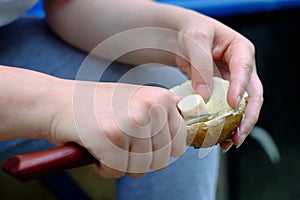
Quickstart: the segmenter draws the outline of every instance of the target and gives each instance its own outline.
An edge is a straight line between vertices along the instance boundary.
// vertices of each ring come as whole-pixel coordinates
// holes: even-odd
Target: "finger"
[[[233,142],[230,140],[226,141],[225,141],[221,144],[220,145],[221,149],[222,147],[222,152],[224,153],[228,152],[233,145]]]
[[[249,83],[248,90],[247,88],[248,94],[249,94],[247,107],[245,111],[244,118],[241,123],[239,127],[239,133],[234,134],[233,139],[232,137],[234,144],[235,144],[239,147],[244,141],[245,139],[253,128],[257,121],[259,117],[259,115],[263,102],[263,88],[261,83],[256,73],[257,72],[253,73],[252,78]]]
[[[227,97],[229,105],[233,108],[236,108],[248,85],[250,79],[255,68],[255,58],[254,56],[255,52],[253,44],[247,40],[242,38],[237,41],[229,46],[224,56],[226,61],[229,65],[230,77],[230,84]]]
[[[220,143],[220,147],[224,150],[228,148],[227,147],[232,143],[232,140],[230,139],[225,140],[224,142]]]
[[[138,177],[149,170],[151,165],[152,159],[152,142],[150,137],[146,138],[133,138],[129,154],[128,168],[127,171],[130,175],[134,177]]]
[[[175,61],[178,68],[186,75],[190,78],[191,76],[191,68],[190,64],[189,59],[186,53],[185,47],[183,43],[183,37],[181,37],[182,35],[180,34],[178,42],[178,47],[177,52],[175,57]]]
[[[186,75],[190,78],[191,76],[191,68],[190,64],[187,60],[180,56],[176,56],[176,63],[179,69]]]
[[[167,166],[168,165],[171,152],[171,138],[168,124],[166,122],[166,125],[162,128],[160,132],[156,134],[152,137],[152,145],[153,155],[152,162],[150,168],[153,170],[159,170]]]
[[[183,155],[187,147],[186,140],[187,136],[187,132],[185,122],[177,110],[178,109],[173,109],[169,116],[169,126],[171,137],[172,142],[171,151],[171,156],[175,157],[179,157]]]
[[[135,178],[139,178],[145,175],[147,173],[126,173],[127,175],[132,177]]]
[[[87,147],[94,156],[101,162],[101,167],[100,165],[99,171],[104,177],[106,173],[110,177],[118,176],[118,174],[122,174],[127,171],[128,166],[128,162],[130,143],[129,137],[124,133],[122,133],[119,129],[114,127],[109,127],[111,128],[110,132],[103,133],[98,135],[101,137],[95,138],[89,141],[89,145]]]
[[[210,95],[213,83],[213,62],[211,50],[212,48],[213,34],[207,34],[203,32],[198,29],[188,31],[184,38],[184,45],[187,52],[188,56],[191,66],[191,78],[194,90],[199,94],[203,96],[204,99],[208,99]]]
[[[114,179],[119,178],[125,175],[125,172],[114,169],[105,165],[101,163],[97,163],[99,164],[94,164],[93,166],[95,170],[101,177],[106,178],[112,178]]]

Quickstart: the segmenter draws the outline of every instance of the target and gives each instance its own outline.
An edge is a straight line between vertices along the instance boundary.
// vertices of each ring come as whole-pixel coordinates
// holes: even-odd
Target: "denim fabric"
[[[126,176],[117,180],[117,197],[121,200],[131,199],[162,200],[181,200],[196,199],[211,200],[215,199],[215,195],[218,175],[219,153],[219,147],[216,146],[207,156],[201,159],[198,158],[198,150],[189,147],[183,157],[174,161],[165,169],[158,172],[149,172],[144,177],[137,179]],[[34,70],[55,76],[68,79],[74,79],[78,71],[86,57],[84,53],[67,45],[55,37],[42,18],[24,17],[17,21],[0,29],[0,64],[14,66]],[[150,66],[144,67],[134,67],[118,63],[114,63],[108,67],[99,80],[104,81],[115,81],[157,85],[169,88],[187,79],[177,70],[172,68]],[[37,151],[43,149],[51,148],[53,145],[44,140],[38,140],[20,139],[10,141],[0,142],[0,157],[3,159],[15,154]],[[90,64],[89,69],[86,73],[93,73],[93,68],[103,67],[101,59],[95,59]]]
[[[218,174],[218,165],[219,149],[216,145],[208,155],[201,159],[198,158],[198,150],[191,147],[189,147],[183,156],[170,164],[169,166],[162,170],[157,172],[149,172],[143,177],[137,179],[127,176],[117,180],[117,199],[122,200],[131,200],[135,199],[152,200],[195,200],[193,199],[202,200],[212,200],[216,199],[216,190]]]

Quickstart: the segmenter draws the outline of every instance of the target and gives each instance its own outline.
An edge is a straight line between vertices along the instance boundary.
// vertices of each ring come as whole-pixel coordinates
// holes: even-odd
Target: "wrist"
[[[44,138],[50,141],[55,144],[60,145],[66,142],[71,141],[78,142],[78,138],[74,137],[76,132],[73,116],[73,112],[72,108],[74,87],[75,82],[73,80],[69,80],[63,79],[55,78],[50,81],[50,84],[48,89],[47,94],[44,95],[48,98],[41,100],[40,106],[45,107],[45,113],[47,113],[41,125],[44,125],[40,128],[44,131],[41,131],[39,137]],[[60,128],[64,126],[66,128]]]
[[[59,79],[53,77],[48,75],[29,70],[20,69],[12,67],[6,67],[0,66],[0,90],[1,94],[0,109],[0,118],[1,122],[0,131],[0,140],[4,140],[20,138],[35,138],[48,139],[48,125],[53,115],[55,105],[51,101],[51,96],[50,96],[52,88]]]

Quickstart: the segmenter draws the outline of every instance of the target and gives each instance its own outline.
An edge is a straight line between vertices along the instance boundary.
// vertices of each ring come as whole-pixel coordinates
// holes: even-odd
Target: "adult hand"
[[[62,144],[68,141],[74,141],[89,149],[96,157],[100,159],[100,163],[96,166],[96,170],[102,177],[109,178],[118,178],[126,174],[136,177],[142,176],[146,172],[150,170],[159,170],[169,165],[169,157],[178,157],[182,155],[186,148],[186,129],[185,124],[176,107],[178,100],[172,93],[165,89],[156,87],[134,85],[118,83],[98,83],[77,81],[77,82],[61,80],[56,88],[55,93],[56,104],[60,105],[52,121],[51,128],[51,141],[57,144]]]
[[[233,108],[237,107],[245,91],[247,91],[249,96],[249,101],[245,113],[244,119],[235,133],[232,138],[232,142],[239,147],[251,131],[258,119],[263,100],[263,88],[256,71],[255,54],[255,49],[253,44],[243,36],[225,25],[211,18],[202,15],[198,13],[191,12],[185,20],[185,23],[182,27],[178,39],[178,53],[176,60],[178,67],[191,78],[194,90],[205,98],[209,98],[210,93],[213,86],[213,75],[219,76],[230,81],[230,85],[227,96],[228,104]],[[232,145],[232,143],[224,143],[221,147],[225,149]]]

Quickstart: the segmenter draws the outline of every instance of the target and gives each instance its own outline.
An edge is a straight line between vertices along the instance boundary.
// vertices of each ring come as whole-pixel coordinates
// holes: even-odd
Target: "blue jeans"
[[[157,200],[166,200],[170,199],[175,200],[201,199],[206,200],[214,200],[217,186],[219,159],[219,148],[217,145],[208,155],[201,159],[198,158],[198,150],[189,147],[183,156],[170,164],[167,168],[157,172],[149,172],[143,177],[137,179],[126,176],[116,180],[117,188],[117,198],[120,200],[134,199]],[[44,20],[39,18],[23,17],[15,22],[0,29],[0,64],[35,70],[58,77],[69,79],[75,79],[77,72],[87,55],[81,51],[77,50],[61,41],[51,32]],[[144,78],[153,77],[163,82],[169,87],[173,86],[185,80],[183,76],[172,76],[172,73],[181,73],[173,68],[170,73],[166,73],[166,67],[155,67],[148,66],[147,69],[138,70],[129,76],[122,76],[127,72],[131,70],[133,66],[117,63],[113,63],[105,72],[100,80],[103,81],[120,81],[121,78],[123,82],[140,83]],[[5,159],[16,154],[31,152],[53,147],[54,145],[44,140],[19,139],[8,141],[0,142],[0,159]],[[101,67],[101,60],[96,59],[97,67]]]

